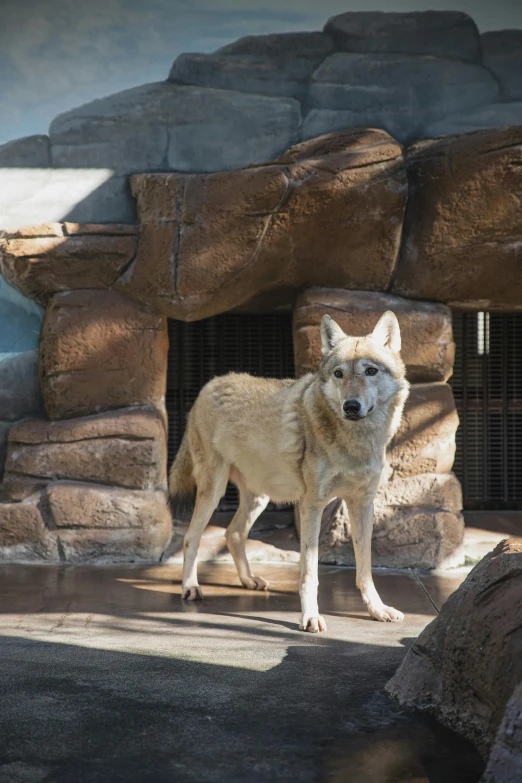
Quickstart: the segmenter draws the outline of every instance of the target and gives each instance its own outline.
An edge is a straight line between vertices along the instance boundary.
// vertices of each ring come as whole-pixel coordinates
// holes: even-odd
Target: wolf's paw
[[[241,579],[242,584],[246,589],[253,590],[264,591],[268,590],[269,582],[261,577],[255,576],[250,577],[252,578],[247,578]]]
[[[184,585],[182,589],[182,599],[189,601],[198,601],[203,600],[203,595],[201,587],[199,585],[187,586]]]
[[[383,622],[398,622],[404,620],[404,614],[398,610],[383,604],[373,605],[369,604],[367,608],[370,615],[373,619]]]
[[[326,623],[323,617],[319,615],[313,616],[309,616],[303,615],[300,622],[299,626],[299,630],[314,633],[322,632],[326,631]]]

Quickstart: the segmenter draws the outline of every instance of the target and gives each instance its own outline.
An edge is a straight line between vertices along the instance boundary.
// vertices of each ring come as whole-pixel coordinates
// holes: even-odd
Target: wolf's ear
[[[346,335],[334,320],[329,315],[325,314],[322,318],[321,325],[321,330],[322,352],[323,356],[327,355],[335,346],[338,342],[346,337]]]
[[[372,333],[373,339],[383,347],[395,353],[401,352],[401,339],[399,323],[395,314],[391,311],[386,311],[379,320]]]

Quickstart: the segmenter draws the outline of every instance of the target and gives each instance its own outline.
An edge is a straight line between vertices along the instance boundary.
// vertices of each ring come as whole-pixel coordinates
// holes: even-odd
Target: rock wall
[[[0,146],[0,165],[3,186],[0,190],[0,228],[67,219],[82,222],[132,222],[136,217],[127,175],[147,171],[205,173],[229,170],[275,158],[291,144],[341,129],[366,126],[384,129],[402,143],[444,134],[522,124],[521,66],[520,49],[521,30],[503,31],[480,35],[473,20],[462,12],[433,11],[406,13],[348,12],[328,20],[323,31],[247,36],[210,54],[186,53],[177,58],[165,82],[141,85],[73,109],[52,120],[48,136],[33,136]],[[18,167],[31,168],[30,172],[15,171]]]

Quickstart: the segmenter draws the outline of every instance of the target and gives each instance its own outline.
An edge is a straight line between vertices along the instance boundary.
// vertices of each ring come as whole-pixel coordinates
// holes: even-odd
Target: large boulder
[[[402,143],[408,143],[421,137],[425,121],[424,113],[388,109],[384,110],[377,107],[361,110],[311,109],[304,117],[300,132],[301,138],[307,140],[325,134],[357,127],[369,127],[383,130]]]
[[[307,102],[309,108],[362,112],[360,118],[383,111],[398,112],[398,105],[402,113],[412,115],[412,129],[416,128],[420,119],[426,122],[428,118],[467,110],[493,102],[499,96],[498,84],[489,71],[481,65],[427,57],[419,57],[389,54],[355,54],[339,52],[327,58],[312,75]]]
[[[482,34],[481,39],[483,59],[484,64],[491,70],[499,82],[502,98],[507,101],[522,101],[522,30],[518,29],[490,31]]]
[[[458,112],[426,123],[417,138],[431,138],[448,135],[464,134],[479,130],[501,130],[511,126],[522,126],[522,101],[510,103],[503,103],[495,102],[485,106],[462,112]]]
[[[0,145],[0,169],[5,168],[48,168],[51,164],[49,145],[49,138],[45,135],[33,135],[14,140]]]
[[[160,412],[152,408],[131,408],[104,414],[60,421],[50,421],[39,419],[28,419],[12,427],[2,493],[4,499],[13,501],[23,499],[50,481],[61,480],[73,480],[115,485],[133,489],[166,488],[166,437],[163,419]]]
[[[306,283],[375,290],[388,287],[397,256],[406,196],[401,147],[383,131],[360,129],[304,142],[288,150],[276,163],[212,175],[185,176],[149,174],[132,176],[132,185],[138,204],[141,231],[136,259],[114,286],[129,296],[152,305],[169,317],[188,320],[206,317],[236,307],[255,295],[276,287],[297,288]]]
[[[107,410],[142,404],[155,406],[161,405],[165,393],[168,343],[166,321],[160,314],[145,305],[138,304],[113,291],[84,290],[56,294],[47,308],[40,341],[40,380],[45,407],[49,418],[55,419],[94,414]]]
[[[298,375],[315,370],[321,359],[321,346],[320,325],[323,314],[330,314],[348,335],[358,336],[370,333],[385,310],[392,310],[398,318],[401,330],[402,346],[401,355],[406,365],[407,377],[410,382],[446,381],[452,373],[455,348],[453,340],[451,311],[443,305],[403,299],[393,295],[370,292],[320,288],[313,288],[304,290],[295,303],[293,325],[295,366]]]
[[[387,459],[395,477],[403,477],[414,476],[425,473],[436,473],[443,474],[452,470],[455,454],[455,435],[459,420],[451,387],[444,383],[427,383],[423,384],[412,384],[404,409],[400,427],[387,449]]]
[[[501,309],[512,310],[519,308],[522,297],[522,226],[519,206],[522,199],[522,128],[510,128],[495,132],[479,132],[467,135],[420,142],[409,148],[407,156],[410,187],[399,262],[392,286],[392,292],[408,297],[444,301],[454,307],[481,310]]]
[[[522,539],[511,539],[502,542],[476,566],[461,586],[446,602],[437,618],[430,623],[411,647],[398,670],[387,686],[387,691],[404,707],[431,713],[441,722],[469,739],[484,757],[488,756],[515,688],[522,682],[521,630],[522,626]],[[509,778],[485,778],[508,783]]]
[[[480,41],[477,28],[473,20],[465,13],[449,11],[427,11],[403,13],[362,12],[348,12],[330,18],[324,28],[334,39],[338,47],[348,52],[377,52],[427,55],[438,58],[445,58],[468,61],[478,60],[480,56]]]
[[[233,55],[185,53],[179,56],[174,63],[169,75],[169,81],[176,84],[190,85],[266,95],[299,98],[306,92],[307,82],[315,67],[314,60],[290,57],[285,60],[251,55]]]
[[[137,242],[135,225],[82,225],[70,223],[51,223],[40,226],[30,226],[5,235],[0,241],[0,269],[5,278],[28,296],[42,304],[46,304],[54,292],[86,288],[109,288],[135,255]]]
[[[522,681],[515,689],[508,703],[496,736],[481,783],[519,783],[522,766]]]
[[[59,168],[109,169],[113,176],[100,187],[96,197],[100,206],[95,217],[99,222],[114,220],[114,214],[124,215],[120,220],[133,220],[132,205],[126,174],[139,171],[170,170],[200,172],[227,170],[273,158],[296,139],[301,117],[299,103],[292,98],[251,95],[239,92],[161,82],[141,86],[97,100],[58,116],[51,124],[49,133],[53,166]],[[102,203],[109,211],[110,217],[103,217]],[[80,215],[69,219],[83,220],[80,206]]]

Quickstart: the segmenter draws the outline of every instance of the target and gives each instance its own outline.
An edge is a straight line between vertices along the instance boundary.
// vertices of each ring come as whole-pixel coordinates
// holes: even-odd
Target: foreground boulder
[[[522,769],[522,683],[515,688],[512,696],[507,705],[506,710],[495,739],[481,783],[519,783]]]
[[[177,175],[141,174],[130,178],[140,217],[140,237],[136,259],[118,280],[114,287],[133,298],[151,304],[168,317],[190,320],[206,317],[238,306],[256,294],[278,287],[297,288],[306,283],[361,289],[379,290],[388,287],[397,257],[406,196],[406,181],[403,169],[401,147],[384,131],[360,129],[314,139],[291,148],[276,163],[231,172],[185,177]]]
[[[502,542],[475,567],[466,580],[444,605],[438,617],[429,624],[412,646],[386,689],[403,707],[431,713],[442,723],[469,739],[484,757],[488,757],[516,687],[522,682],[521,630],[522,626],[522,539],[510,539]],[[504,723],[520,732],[520,720],[517,712],[510,707]],[[507,783],[510,778],[490,777],[485,780]]]

